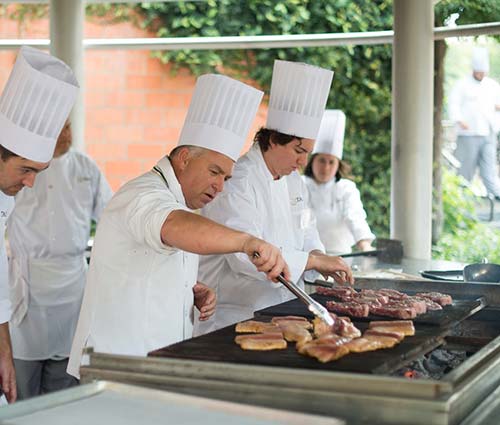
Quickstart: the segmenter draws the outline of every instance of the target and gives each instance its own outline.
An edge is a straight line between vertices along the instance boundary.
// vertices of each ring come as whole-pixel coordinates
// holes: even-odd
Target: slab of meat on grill
[[[410,297],[408,295],[399,291],[392,289],[380,289],[375,291],[381,295],[387,296],[390,300],[399,300]]]
[[[247,350],[266,351],[271,350],[282,349],[286,349],[287,345],[286,341],[283,337],[281,333],[265,333],[263,334],[248,334],[240,335],[236,336],[235,341],[242,349]]]
[[[332,333],[340,336],[352,338],[356,338],[361,336],[361,331],[357,328],[354,325],[348,317],[337,317],[334,313],[330,313],[331,317],[335,320],[333,326],[330,326],[320,319],[316,317],[313,321],[314,330],[314,334],[316,337],[320,337],[324,335]]]
[[[355,289],[350,287],[336,286],[332,288],[327,288],[318,286],[316,288],[316,292],[321,295],[330,296],[338,298],[342,300],[350,298],[358,292]]]
[[[305,329],[312,329],[312,325],[306,318],[299,316],[277,316],[272,318],[271,323],[278,325],[278,326],[286,324],[296,324],[296,325],[304,328]]]
[[[398,344],[399,343],[398,339],[393,337],[380,335],[373,335],[367,334],[369,335],[363,335],[363,338],[367,339],[379,345],[377,349],[382,349],[391,348]]]
[[[409,320],[395,320],[393,321],[371,321],[369,324],[369,329],[375,329],[383,331],[393,331],[402,332],[406,336],[412,336],[415,334],[415,330],[414,326],[413,321]]]
[[[426,298],[415,296],[410,298],[418,300],[425,302],[427,309],[427,311],[440,310],[442,310],[442,306],[429,298]]]
[[[370,310],[370,306],[365,303],[359,303],[355,301],[344,302],[328,301],[327,300],[326,305],[327,309],[336,313],[341,314],[346,314],[353,317],[368,317]]]
[[[235,329],[236,333],[268,333],[279,332],[281,331],[278,325],[267,322],[263,322],[252,320],[248,320],[248,321],[237,323]]]
[[[427,311],[427,307],[426,302],[421,299],[414,297],[409,297],[404,299],[396,300],[392,300],[385,306],[394,307],[409,307],[415,309],[417,315],[421,314],[425,314]]]
[[[428,292],[426,293],[417,293],[416,296],[418,297],[425,298],[429,299],[442,306],[450,305],[453,301],[451,296],[447,294],[443,294],[438,292]]]
[[[282,322],[279,326],[281,330],[286,341],[291,342],[304,343],[312,340],[312,336],[310,332],[306,329],[304,327],[300,326],[295,323],[288,323]]]
[[[378,307],[370,307],[370,313],[377,315],[391,317],[399,319],[412,319],[417,316],[417,312],[414,307],[402,304],[389,304],[391,305],[386,305]]]
[[[330,334],[323,337],[304,344],[297,344],[297,349],[300,354],[310,356],[316,358],[323,363],[335,360],[349,353],[349,349],[344,346],[351,339]]]
[[[346,343],[344,346],[349,349],[349,351],[354,353],[358,353],[377,350],[381,348],[380,342],[374,339],[369,339],[362,337],[360,337]]]
[[[363,337],[372,336],[380,336],[391,337],[397,339],[398,342],[400,342],[404,339],[405,335],[403,332],[395,330],[384,330],[380,328],[372,328],[374,329],[369,329],[364,332]]]

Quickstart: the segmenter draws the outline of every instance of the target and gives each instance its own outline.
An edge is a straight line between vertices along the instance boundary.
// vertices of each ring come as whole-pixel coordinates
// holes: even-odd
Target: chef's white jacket
[[[455,123],[459,121],[465,122],[470,127],[466,130],[457,125],[457,134],[464,136],[487,136],[500,130],[499,115],[495,113],[495,105],[500,105],[500,85],[493,79],[485,77],[480,82],[476,80],[470,75],[457,83],[450,92],[449,99],[449,117]]]
[[[163,244],[161,238],[161,228],[170,213],[176,210],[189,210],[186,206],[182,191],[169,160],[166,156],[156,164],[162,170],[166,183],[156,172],[151,171],[129,182],[118,191],[106,207],[97,228],[82,306],[67,371],[78,378],[83,347],[93,347],[96,352],[129,355],[145,356],[149,351],[192,337],[194,296],[192,289],[196,282],[198,266],[198,256]]]
[[[374,240],[375,236],[371,231],[366,219],[366,214],[362,204],[359,191],[356,187],[355,183],[347,179],[341,179],[336,182],[335,178],[324,184],[318,184],[314,179],[304,176],[303,178],[309,191],[310,203],[316,217],[318,232],[327,252],[331,254],[351,253],[352,246],[361,240]]]
[[[255,144],[235,165],[232,178],[226,183],[224,191],[202,210],[203,215],[226,226],[249,233],[279,247],[290,269],[293,281],[303,287],[302,276],[311,250],[324,250],[316,229],[314,217],[309,207],[307,190],[299,174],[295,172],[278,180],[274,180],[265,163],[259,146]],[[239,253],[220,256],[201,256],[198,280],[215,289],[218,301],[215,314],[208,321],[195,323],[195,335],[205,333],[253,317],[254,311],[289,300],[294,297],[284,286],[269,281],[264,274],[258,272],[245,254]]]
[[[82,300],[87,268],[85,254],[90,231],[91,219],[98,220],[105,205],[112,196],[110,187],[94,161],[85,154],[75,151],[71,151],[52,160],[49,168],[38,175],[32,189],[25,188],[16,195],[16,205],[7,223],[7,233],[11,247],[10,270],[10,283],[13,312],[10,327],[14,359],[37,360],[68,357]]]
[[[9,321],[11,317],[11,304],[9,296],[8,271],[8,266],[5,242],[6,222],[14,207],[14,198],[6,195],[0,191],[0,324],[2,324]]]

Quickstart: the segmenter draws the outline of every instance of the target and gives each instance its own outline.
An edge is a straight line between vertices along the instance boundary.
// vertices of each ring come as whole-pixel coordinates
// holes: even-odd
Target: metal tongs
[[[309,311],[322,320],[329,326],[334,326],[334,321],[332,317],[326,308],[311,297],[307,293],[294,283],[288,280],[281,273],[276,279],[281,283],[290,291],[302,301],[307,307]],[[254,256],[256,258],[260,258],[259,254],[255,251]]]

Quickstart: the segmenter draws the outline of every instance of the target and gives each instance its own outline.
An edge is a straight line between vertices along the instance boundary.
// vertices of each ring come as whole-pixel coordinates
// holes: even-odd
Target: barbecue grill
[[[263,353],[241,351],[234,343],[228,343],[234,336],[234,329],[227,328],[153,352],[148,358],[109,355],[91,352],[89,365],[81,368],[82,382],[99,379],[118,381],[225,400],[343,418],[349,423],[382,424],[460,424],[499,423],[495,416],[500,410],[500,286],[492,284],[463,284],[415,280],[357,279],[356,287],[374,289],[389,288],[409,293],[435,291],[450,294],[457,301],[454,308],[445,308],[440,316],[429,316],[421,323],[415,321],[416,335],[405,339],[400,345],[392,349],[359,354],[350,354],[337,361],[325,364],[295,354],[295,349]],[[414,379],[411,366],[428,362],[426,357],[436,349],[464,353],[458,362],[456,355],[440,379]],[[296,308],[302,307],[295,300],[259,312],[259,321],[270,315],[297,314]],[[439,360],[449,358],[447,353],[438,355]],[[356,324],[363,328],[363,322]]]

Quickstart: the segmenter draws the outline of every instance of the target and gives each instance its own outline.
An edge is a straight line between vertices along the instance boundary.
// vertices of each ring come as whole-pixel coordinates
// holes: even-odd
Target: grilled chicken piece
[[[295,324],[305,329],[312,329],[312,325],[306,318],[298,316],[277,316],[272,318],[271,323],[275,324],[279,326],[284,325]]]
[[[320,337],[325,334],[333,333],[343,337],[356,338],[361,336],[361,333],[359,329],[357,329],[348,317],[337,317],[334,313],[329,313],[334,320],[334,325],[330,326],[320,319],[316,317],[313,321],[314,329],[314,333],[316,337]]]
[[[398,344],[399,342],[397,338],[389,337],[391,336],[375,335],[363,335],[363,339],[364,338],[377,343],[379,344],[379,349],[391,348]]]
[[[250,321],[241,322],[236,324],[235,331],[238,333],[263,333],[276,332],[280,332],[280,328],[276,325],[271,323],[249,320]]]
[[[350,352],[358,353],[377,350],[381,348],[380,344],[377,340],[372,340],[362,337],[360,337],[348,342],[344,346],[349,349]]]
[[[379,328],[373,328],[365,331],[366,332],[362,335],[365,337],[370,335],[375,336],[386,336],[394,338],[399,342],[403,340],[405,336],[403,332],[397,331],[392,331],[382,330]]]
[[[283,333],[285,339],[289,342],[305,343],[312,340],[312,335],[308,330],[301,326],[294,323],[290,324],[291,323],[284,323],[279,325]]]
[[[287,342],[283,338],[281,333],[266,333],[262,334],[253,334],[239,335],[235,338],[235,342],[243,349],[246,350],[267,351],[269,350],[284,349],[287,347]]]
[[[395,331],[404,333],[405,336],[413,336],[415,333],[415,329],[413,323],[413,321],[409,320],[396,320],[394,321],[373,321],[369,323],[369,329],[375,329],[385,331]]]

